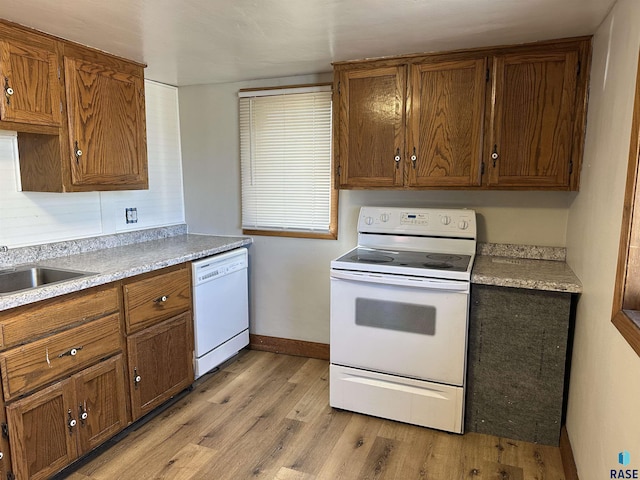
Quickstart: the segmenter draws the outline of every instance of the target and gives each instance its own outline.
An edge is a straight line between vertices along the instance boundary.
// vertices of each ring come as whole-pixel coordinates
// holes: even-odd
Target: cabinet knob
[[[59,354],[58,357],[59,358],[66,356],[76,356],[81,349],[82,351],[83,347],[82,346],[78,346],[78,347],[71,348],[70,350]]]
[[[10,105],[10,97],[13,95],[14,91],[9,85],[9,81],[8,77],[5,77],[5,84],[4,86],[6,99],[7,105]]]
[[[410,158],[411,162],[412,162],[412,166],[415,170],[416,166],[417,156],[416,149],[414,146],[413,151],[413,153]]]
[[[72,417],[72,414],[71,409],[68,409],[68,421],[67,423],[69,431],[69,435],[73,433],[73,429],[77,424],[77,420]]]
[[[85,421],[87,420],[88,416],[88,412],[87,412],[82,404],[80,404],[79,407],[79,413],[80,419],[83,425],[85,425]]]
[[[3,452],[0,452],[0,460],[2,460],[4,456]]]
[[[138,386],[141,381],[141,376],[139,375],[137,371],[137,367],[134,367],[134,387],[137,388],[138,388]]]
[[[159,297],[153,301],[156,303],[163,303],[167,301],[169,297],[168,295],[164,295],[160,297]]]
[[[399,163],[401,159],[400,153],[400,149],[398,147],[397,149],[395,157],[394,155],[394,160],[396,163],[396,168],[399,168]]]
[[[499,155],[497,151],[497,145],[494,145],[493,154],[492,152],[491,157],[493,161],[493,166],[495,169],[497,159],[499,158]]]
[[[76,158],[76,163],[79,163],[80,158],[83,154],[82,150],[79,148],[78,141],[75,141],[75,149],[74,153]]]

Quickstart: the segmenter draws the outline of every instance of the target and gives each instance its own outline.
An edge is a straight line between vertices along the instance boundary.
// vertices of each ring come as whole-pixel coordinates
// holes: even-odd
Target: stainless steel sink
[[[6,270],[0,270],[0,295],[5,294],[14,293],[60,282],[88,275],[93,275],[96,273],[46,267],[28,266],[24,266]]]

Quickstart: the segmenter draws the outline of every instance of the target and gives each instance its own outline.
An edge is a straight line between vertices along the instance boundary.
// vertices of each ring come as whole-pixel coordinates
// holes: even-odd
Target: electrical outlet
[[[138,222],[137,210],[136,206],[131,208],[125,208],[125,214],[126,222],[127,224],[136,223]]]

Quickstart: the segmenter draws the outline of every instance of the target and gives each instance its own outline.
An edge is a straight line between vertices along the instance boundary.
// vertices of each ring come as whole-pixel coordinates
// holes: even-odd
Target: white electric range
[[[463,209],[446,209],[361,207],[358,224],[358,246],[331,262],[331,363],[330,404],[334,407],[462,434],[463,424],[470,280],[476,246],[476,217],[474,211]]]

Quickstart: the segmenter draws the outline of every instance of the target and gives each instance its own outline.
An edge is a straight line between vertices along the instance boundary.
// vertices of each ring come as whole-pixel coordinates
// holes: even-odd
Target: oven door
[[[465,374],[469,292],[469,281],[441,280],[372,273],[331,270],[331,314],[330,355],[332,364],[363,369],[460,386],[464,383]]]

